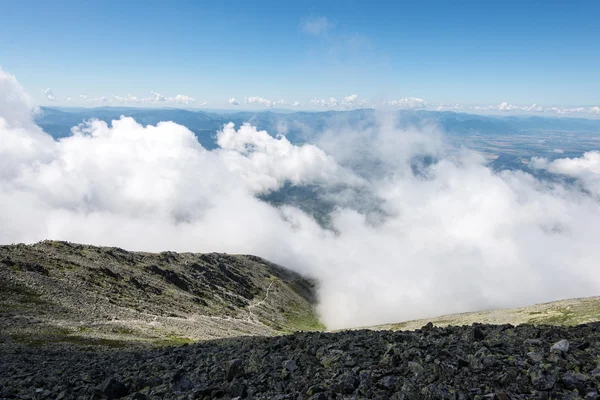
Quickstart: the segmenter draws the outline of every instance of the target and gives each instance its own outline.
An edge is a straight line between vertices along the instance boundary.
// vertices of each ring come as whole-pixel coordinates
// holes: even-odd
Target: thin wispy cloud
[[[301,23],[301,28],[304,33],[314,36],[318,36],[325,35],[329,30],[333,29],[335,25],[331,22],[324,16],[320,16],[316,17],[312,17],[304,19]]]
[[[170,103],[188,105],[194,104],[197,105],[204,105],[208,103],[205,101],[199,101],[189,96],[181,94],[171,97],[167,97],[160,93],[153,91],[149,92],[153,95],[150,97],[140,97],[130,94],[123,96],[117,95],[107,96],[91,97],[85,94],[80,94],[78,99],[82,102],[93,103],[114,103],[134,105],[161,104]],[[68,98],[67,101],[74,101],[74,98]]]

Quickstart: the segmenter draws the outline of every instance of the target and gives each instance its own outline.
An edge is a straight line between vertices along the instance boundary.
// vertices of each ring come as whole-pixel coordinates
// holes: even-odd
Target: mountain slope
[[[117,346],[135,343],[174,344],[199,340],[245,335],[272,335],[299,330],[322,329],[314,310],[315,301],[314,282],[255,256],[161,252],[154,254],[52,241],[45,241],[32,245],[0,246],[0,336],[28,344],[55,342]]]
[[[521,324],[571,326],[600,321],[600,297],[589,297],[585,298],[569,299],[509,309],[498,309],[447,315],[426,319],[413,320],[400,323],[386,324],[372,327],[368,329],[381,330],[415,330],[429,323],[439,327],[471,325],[475,323],[501,325],[506,324],[516,325]]]

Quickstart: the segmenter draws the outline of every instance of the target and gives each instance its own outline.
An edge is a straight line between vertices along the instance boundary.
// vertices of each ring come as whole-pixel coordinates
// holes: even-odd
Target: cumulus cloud
[[[551,161],[547,159],[534,157],[532,160],[534,168],[547,170],[552,173],[571,177],[575,178],[582,183],[584,189],[595,195],[600,199],[600,151],[591,151],[585,153],[581,158],[564,158]]]
[[[252,97],[246,97],[245,99],[245,103],[252,104],[260,104],[265,106],[266,107],[272,107],[273,103],[273,102],[267,99],[255,96],[250,96]]]
[[[152,91],[151,92],[154,96],[154,97],[153,101],[158,102],[162,102],[166,101],[166,99],[162,94]]]
[[[232,97],[233,98],[229,98],[228,103],[231,105],[236,105],[236,106],[240,104],[236,99]]]
[[[274,137],[247,124],[239,127],[227,124],[217,134],[218,149],[209,151],[202,147],[188,128],[168,121],[146,127],[127,117],[109,123],[93,120],[74,128],[72,136],[55,141],[32,122],[35,109],[13,76],[0,72],[0,243],[31,242],[49,238],[104,245],[114,245],[133,250],[223,252],[256,254],[319,279],[319,311],[330,329],[397,321],[446,313],[522,305],[562,298],[596,295],[600,286],[599,249],[600,213],[597,185],[600,174],[600,152],[590,152],[579,158],[531,161],[553,173],[577,181],[577,186],[563,180],[543,181],[520,171],[492,172],[480,154],[449,148],[435,125],[414,129],[398,129],[393,117],[383,112],[376,124],[363,129],[350,122],[332,126],[312,145],[294,145],[284,137]],[[274,207],[256,196],[282,189],[284,185],[317,186],[334,205],[325,228],[310,215],[291,205]]]
[[[197,101],[193,98],[186,95],[178,94],[172,99],[172,100],[177,103],[184,104],[191,104]],[[205,101],[201,101],[200,100],[199,105],[204,105],[208,103]]]
[[[363,107],[365,107],[369,106],[370,102],[367,100],[363,99],[359,99],[359,96],[355,94],[351,94],[351,95],[344,97],[341,102],[341,106],[348,109]]]
[[[320,100],[316,98],[312,98],[309,102],[311,105],[319,107],[328,107],[332,108],[338,106],[338,101],[334,98],[332,97],[328,99],[327,100],[323,99]]]
[[[391,100],[387,102],[387,105],[395,107],[411,109],[417,109],[426,107],[426,103],[423,99],[419,98],[411,97],[403,98],[395,100]]]
[[[302,30],[306,33],[313,36],[320,36],[325,34],[334,27],[334,24],[329,21],[326,17],[320,16],[316,17],[308,18],[302,21],[301,26]]]
[[[55,95],[54,95],[52,90],[49,88],[42,90],[42,93],[45,94],[47,99],[51,101],[55,101],[56,99]]]
[[[257,104],[262,105],[268,108],[278,105],[287,105],[288,103],[284,100],[282,99],[274,101],[265,98],[254,96],[250,96],[252,97],[246,97],[244,102],[248,104]]]

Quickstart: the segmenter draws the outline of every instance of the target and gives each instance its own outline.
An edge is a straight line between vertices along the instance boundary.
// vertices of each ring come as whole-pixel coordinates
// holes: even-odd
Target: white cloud
[[[51,89],[49,88],[42,90],[42,94],[43,93],[46,95],[47,99],[51,101],[55,101],[56,99],[56,98]]]
[[[166,101],[166,99],[162,94],[152,91],[150,92],[155,96],[154,99],[151,100],[157,102],[162,102]]]
[[[177,103],[184,104],[190,104],[196,102],[196,100],[195,99],[185,95],[179,94],[177,94],[172,100]],[[208,102],[202,101],[201,100],[200,105],[204,105]]]
[[[228,103],[231,105],[236,105],[236,106],[240,104],[236,99],[232,97],[233,98],[229,98]]]
[[[359,96],[355,94],[350,94],[352,95],[347,96],[342,99],[341,106],[349,109],[353,108],[366,107],[370,105],[370,103],[368,100],[360,99],[359,100]]]
[[[329,21],[326,17],[320,16],[316,17],[308,18],[302,21],[301,27],[304,32],[310,35],[316,36],[320,36],[325,34],[334,27],[334,24]]]
[[[309,102],[309,104],[314,105],[312,106],[325,107],[333,108],[337,106],[338,106],[338,101],[334,98],[332,97],[327,100],[323,100],[325,99],[320,100],[316,98],[312,98]]]
[[[423,99],[419,98],[411,97],[403,98],[395,100],[391,100],[387,102],[387,105],[395,107],[411,109],[418,109],[426,107],[426,103]]]
[[[314,145],[294,146],[283,135],[275,139],[265,131],[259,131],[254,127],[248,124],[243,125],[236,132],[233,123],[228,123],[217,136],[217,142],[221,149],[230,151],[227,155],[228,168],[233,172],[243,172],[245,178],[248,182],[253,193],[262,193],[280,188],[286,180],[296,185],[312,183],[329,183],[336,184],[348,182],[355,183],[361,181],[339,166],[333,158]]]
[[[130,94],[124,96],[114,95],[110,97],[105,96],[91,97],[83,94],[79,96],[81,101],[93,103],[110,103],[133,104],[150,104],[173,103],[190,105],[194,103],[198,105],[204,105],[208,103],[205,101],[197,101],[190,96],[179,94],[173,97],[167,97],[155,91],[149,91],[154,96],[141,98]]]
[[[246,97],[245,99],[245,103],[250,104],[259,104],[269,108],[273,106],[276,103],[272,101],[264,98],[255,96],[250,96],[252,97]]]
[[[125,97],[116,95],[112,97],[112,100],[122,103],[132,103],[136,104],[141,102],[139,98],[136,96],[131,95],[133,94],[129,94]]]
[[[358,101],[358,95],[354,94],[350,94],[352,95],[347,96],[342,99],[342,105],[349,106],[354,106]]]
[[[559,107],[555,106],[549,107],[545,107],[534,104],[527,106],[519,106],[511,104],[507,102],[503,102],[497,105],[476,106],[471,107],[472,110],[479,111],[490,111],[513,112],[538,113],[547,113],[560,115],[579,114],[591,114],[600,113],[600,108],[596,107]]]
[[[541,112],[543,111],[543,107],[539,106],[536,104],[532,104],[531,106],[527,106],[522,108],[523,111],[528,111]]]
[[[374,125],[359,131],[351,122],[330,126],[317,145],[294,146],[284,137],[275,138],[251,126],[226,125],[217,135],[219,148],[209,151],[203,148],[189,129],[169,121],[146,127],[127,117],[111,122],[91,121],[74,128],[72,136],[55,141],[32,122],[35,108],[14,78],[0,71],[0,243],[31,242],[49,238],[151,251],[166,250],[255,254],[320,279],[319,310],[330,329],[395,321],[446,313],[522,305],[562,298],[596,295],[600,286],[599,249],[600,221],[599,184],[600,152],[586,153],[582,158],[532,161],[554,173],[573,178],[579,185],[543,182],[520,171],[491,172],[482,156],[466,151],[450,151],[435,128],[400,130],[387,112]],[[322,229],[311,216],[289,205],[277,208],[255,198],[257,194],[279,189],[284,183],[317,185],[336,206],[329,215],[333,229]],[[429,154],[436,162],[415,175],[414,162]],[[352,173],[354,164],[364,168]]]

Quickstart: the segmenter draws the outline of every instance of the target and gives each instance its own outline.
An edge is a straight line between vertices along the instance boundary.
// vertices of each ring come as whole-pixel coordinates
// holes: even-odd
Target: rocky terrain
[[[53,241],[45,241],[37,244],[0,246],[0,345],[46,346],[51,343],[107,347],[122,347],[140,344],[155,345],[180,344],[200,340],[247,335],[273,335],[301,330],[323,329],[314,311],[315,301],[314,282],[297,274],[254,256],[218,254],[200,254],[163,252],[155,254],[127,251],[117,248],[105,248]]]
[[[93,352],[22,349],[1,354],[0,375],[0,398],[73,399],[155,398],[160,399],[352,399],[365,398],[380,399],[597,399],[600,376],[600,323],[572,327],[489,325],[437,328],[430,324],[416,331],[375,331],[363,330],[332,333],[298,333],[276,337],[247,337],[216,340],[160,349]]]
[[[315,282],[254,256],[163,252],[154,254],[52,241],[29,245],[0,246],[0,399],[246,399],[465,399],[599,399],[600,365],[600,322],[600,298],[574,299],[516,309],[460,314],[371,328],[325,333],[315,313]]]

